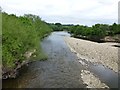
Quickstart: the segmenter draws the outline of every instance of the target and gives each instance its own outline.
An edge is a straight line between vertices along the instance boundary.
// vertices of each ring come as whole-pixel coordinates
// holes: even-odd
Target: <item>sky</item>
[[[95,24],[98,23],[109,24],[113,24],[115,21],[117,24],[118,20],[118,4],[119,0],[0,0],[0,5],[2,8],[2,10],[10,14],[16,14],[17,16],[21,16],[25,14],[32,14],[40,16],[42,19],[43,20],[49,23],[56,23],[58,22],[64,24],[77,24],[90,26]]]

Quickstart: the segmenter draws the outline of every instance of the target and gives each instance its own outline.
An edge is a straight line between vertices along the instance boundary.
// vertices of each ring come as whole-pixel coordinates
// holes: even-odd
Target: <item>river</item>
[[[27,66],[22,69],[22,72],[18,78],[14,79],[3,80],[3,88],[85,88],[86,86],[83,82],[81,78],[81,70],[87,69],[86,68],[86,67],[79,63],[76,54],[71,52],[69,48],[66,44],[64,40],[64,36],[70,36],[70,34],[66,32],[52,32],[48,37],[44,38],[44,39],[41,44],[44,52],[47,54],[48,58],[48,60],[44,61],[36,61],[31,63]],[[116,87],[116,80],[117,78],[115,73],[109,70],[103,70],[105,74],[106,71],[109,71],[109,74],[111,74],[111,77],[107,78],[107,77],[103,78],[102,80],[107,82],[108,81],[108,85],[109,87],[109,83],[112,87],[111,83],[110,79],[109,82],[108,79],[113,78],[116,79],[112,81],[115,85],[114,86]],[[102,71],[103,67],[100,67],[101,69],[98,68],[99,67],[99,65],[96,70],[96,66],[91,66],[91,71],[97,74],[101,77],[104,77],[104,75],[100,75],[104,73]],[[99,70],[101,70],[98,73],[97,71]],[[108,80],[104,79],[106,78]],[[113,73],[113,77],[112,75]]]

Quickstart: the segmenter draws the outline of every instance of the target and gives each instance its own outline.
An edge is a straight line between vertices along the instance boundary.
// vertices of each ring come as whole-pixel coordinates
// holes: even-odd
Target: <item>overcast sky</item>
[[[38,15],[44,20],[47,22],[53,23],[58,22],[65,24],[77,24],[88,25],[90,26],[97,23],[111,24],[115,22],[117,23],[118,21],[118,1],[120,0],[0,0],[0,5],[4,11],[10,14],[22,15],[27,14],[33,14]]]

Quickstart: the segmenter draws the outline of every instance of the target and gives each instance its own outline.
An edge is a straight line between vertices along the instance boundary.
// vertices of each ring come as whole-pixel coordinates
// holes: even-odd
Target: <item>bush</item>
[[[52,31],[50,27],[43,21],[37,16],[29,14],[21,17],[18,17],[12,14],[13,15],[9,15],[6,13],[2,13],[2,54],[3,66],[5,67],[14,68],[15,66],[15,62],[18,61],[22,62],[27,59],[26,58],[24,54],[28,51],[32,50],[36,50],[40,52],[38,53],[43,55],[40,45],[40,41],[44,36],[46,34],[50,33]]]

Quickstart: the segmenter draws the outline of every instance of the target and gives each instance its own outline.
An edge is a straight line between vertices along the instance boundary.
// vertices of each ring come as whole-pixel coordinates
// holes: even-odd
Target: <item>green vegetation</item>
[[[45,58],[40,45],[40,41],[41,41],[43,37],[50,33],[52,30],[45,22],[41,20],[41,18],[35,15],[32,15],[30,14],[18,17],[12,14],[13,15],[9,15],[6,13],[2,13],[2,57],[3,67],[10,68],[14,68],[16,67],[15,62],[19,62],[18,61],[21,63],[26,60],[27,60],[27,56],[25,56],[26,52],[29,54],[29,53],[34,52],[32,55],[34,57],[41,59]]]
[[[119,41],[118,37],[115,37],[117,35],[120,34],[120,24],[118,24],[114,23],[113,25],[101,24],[96,24],[91,27],[79,25],[71,26],[69,29],[69,33],[70,31],[73,35],[75,37],[87,39],[99,42],[100,41],[104,41],[104,39],[107,35],[108,36],[114,37],[114,38],[115,40],[119,42]]]
[[[56,24],[52,23],[49,23],[50,27],[55,31],[65,31],[69,30],[69,26],[72,26],[70,25],[63,25],[60,23],[54,23]]]
[[[106,41],[104,40],[106,36],[111,36],[109,37],[116,40],[114,41],[120,42],[119,37],[118,37],[120,33],[120,24],[118,24],[114,23],[113,25],[101,24],[96,24],[91,27],[80,25],[63,25],[59,23],[54,23],[56,24],[50,24],[51,28],[55,31],[65,31],[65,30],[69,32],[75,37],[79,38],[86,39],[99,42]]]

